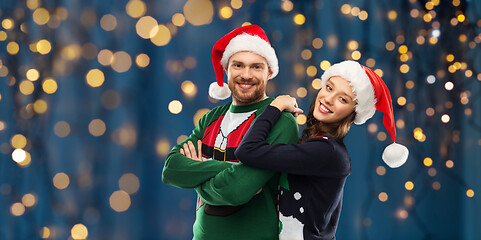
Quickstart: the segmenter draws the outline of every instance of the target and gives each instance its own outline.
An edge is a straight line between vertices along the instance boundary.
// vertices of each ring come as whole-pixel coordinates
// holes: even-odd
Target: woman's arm
[[[272,127],[280,116],[281,112],[278,108],[271,105],[266,108],[264,112],[260,115],[248,131],[237,149],[235,153],[237,158],[242,162],[247,165],[260,168],[300,175],[327,176],[344,176],[348,174],[350,170],[350,166],[349,159],[346,152],[345,157],[340,157],[345,150],[341,149],[339,144],[336,144],[336,139],[324,138],[320,137],[312,141],[305,142],[300,144],[279,144],[271,145],[266,142],[266,138]]]

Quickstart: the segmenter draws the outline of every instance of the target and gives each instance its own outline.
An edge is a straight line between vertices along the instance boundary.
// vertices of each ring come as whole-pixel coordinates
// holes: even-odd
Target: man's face
[[[250,52],[238,52],[230,57],[226,71],[228,82],[228,86],[232,93],[233,101],[233,105],[249,105],[263,100],[266,96],[266,86],[268,80],[272,74],[265,58],[257,54]]]

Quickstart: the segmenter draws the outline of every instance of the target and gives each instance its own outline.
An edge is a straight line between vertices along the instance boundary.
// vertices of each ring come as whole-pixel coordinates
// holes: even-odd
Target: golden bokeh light
[[[199,121],[206,113],[210,111],[210,109],[204,108],[202,109],[197,110],[195,114],[194,113],[193,122],[196,127],[197,127]]]
[[[129,16],[133,18],[138,18],[144,16],[146,12],[147,8],[146,3],[140,0],[131,0],[127,3],[126,7],[126,11]]]
[[[98,87],[102,85],[104,83],[105,79],[104,73],[101,70],[97,69],[92,69],[87,73],[85,78],[88,85],[92,87]]]
[[[388,12],[388,19],[392,21],[396,20],[398,14],[397,13],[395,10],[392,10]]]
[[[285,0],[287,1],[282,1],[281,8],[284,12],[288,12],[292,11],[294,6],[292,2],[289,0]]]
[[[101,28],[105,30],[106,31],[113,31],[117,26],[117,21],[116,17],[110,14],[105,14],[100,20],[100,24]]]
[[[377,132],[378,130],[378,125],[375,123],[370,123],[367,128],[369,133],[373,134]]]
[[[376,169],[376,173],[381,176],[385,175],[386,173],[386,168],[382,166],[378,166]]]
[[[7,52],[11,55],[16,55],[19,51],[19,47],[18,43],[12,41],[7,44]]]
[[[453,168],[454,166],[454,161],[450,160],[447,160],[445,164],[447,168]]]
[[[113,55],[112,51],[111,51],[107,49],[103,49],[98,53],[97,58],[98,61],[101,65],[106,66],[110,65],[113,61]]]
[[[463,14],[461,14],[457,16],[458,21],[460,22],[464,22],[466,18]]]
[[[414,186],[414,183],[411,181],[407,181],[405,184],[405,186],[406,190],[410,191],[413,190]]]
[[[182,82],[181,86],[182,92],[186,95],[184,96],[190,97],[194,97],[197,93],[197,87],[192,81],[188,80]]]
[[[387,136],[385,132],[379,132],[377,135],[377,139],[380,141],[385,141],[387,138]]]
[[[304,15],[302,14],[296,14],[293,18],[294,23],[298,25],[303,25],[305,23],[306,19]]]
[[[359,45],[359,43],[358,42],[354,40],[350,40],[347,44],[348,49],[352,51],[358,49]]]
[[[146,54],[142,53],[137,55],[135,61],[138,67],[143,68],[147,67],[148,66],[150,62],[150,57]]]
[[[306,124],[307,118],[307,116],[303,114],[299,114],[296,118],[296,120],[299,125],[303,125]]]
[[[360,51],[356,51],[358,50],[354,51],[353,51],[351,55],[352,59],[355,60],[359,60],[361,58],[361,54]]]
[[[35,205],[37,200],[36,199],[35,195],[34,195],[30,193],[27,193],[29,194],[25,194],[22,198],[22,201],[23,205],[27,207],[31,207]]]
[[[122,190],[120,190],[118,191],[113,192],[109,199],[110,204],[111,208],[117,212],[122,212],[127,211],[131,204],[131,200],[130,197],[128,193]]]
[[[323,60],[320,64],[320,68],[325,71],[331,66],[331,63],[329,61],[325,60]]]
[[[308,66],[306,70],[306,74],[310,77],[312,77],[316,76],[317,72],[317,68],[316,67],[311,65],[312,66]]]
[[[361,10],[360,11],[359,7],[352,7],[351,10],[351,15],[356,16],[358,16],[360,14]]]
[[[136,31],[139,36],[145,39],[148,39],[154,37],[157,33],[159,29],[158,23],[157,20],[150,16],[144,16],[139,19],[136,24]]]
[[[50,238],[51,234],[51,232],[49,228],[47,227],[42,227],[42,228],[39,233],[39,235],[42,239],[46,239]]]
[[[8,36],[6,32],[1,30],[0,31],[0,41],[5,41],[6,40]]]
[[[368,16],[368,15],[367,11],[363,10],[359,13],[359,16],[358,16],[360,20],[365,21],[363,20],[367,20]]]
[[[118,183],[119,187],[119,189],[124,191],[128,193],[129,194],[133,194],[137,192],[140,186],[140,183],[138,178],[135,174],[129,173],[125,173],[127,174],[123,174]]]
[[[403,119],[400,119],[396,120],[396,127],[399,129],[403,129],[405,126],[405,121]]]
[[[82,224],[75,224],[71,229],[71,236],[74,240],[87,239],[88,235],[88,230],[86,226]]]
[[[321,89],[322,85],[322,80],[318,78],[317,78],[313,80],[311,84],[313,88],[317,90]]]
[[[182,104],[181,102],[177,100],[174,100],[170,102],[168,106],[168,109],[171,113],[176,114],[180,113],[182,110]]]
[[[132,65],[132,60],[130,55],[124,51],[119,51],[113,54],[113,60],[111,64],[112,69],[120,73],[128,71]]]
[[[205,25],[211,23],[213,19],[214,13],[214,8],[213,3],[209,0],[188,0],[185,4],[183,9],[184,15],[187,21],[191,24],[195,26]]]
[[[307,96],[307,92],[308,93],[306,88],[302,87],[301,87],[297,89],[296,93],[299,98],[303,98]]]
[[[402,64],[400,67],[400,72],[406,74],[404,73],[408,73],[410,69],[409,65],[405,64]]]
[[[22,203],[18,202],[15,202],[17,203],[12,204],[10,208],[10,211],[13,216],[20,216],[24,214],[25,212],[25,207]]]
[[[40,75],[38,70],[34,69],[29,69],[26,73],[26,75],[27,79],[31,81],[35,81],[38,80]]]
[[[62,58],[66,59],[67,60],[72,60],[79,59],[82,55],[82,48],[80,45],[76,44],[72,44],[67,46],[62,49],[61,54]]]
[[[170,41],[171,39],[171,33],[169,29],[164,25],[158,25],[158,30],[156,34],[150,39],[152,43],[153,43],[157,46],[163,46],[167,45]]]
[[[54,79],[50,78],[46,78],[42,84],[42,87],[45,93],[50,94],[52,94],[56,92],[58,88],[57,83]]]
[[[17,162],[18,165],[23,168],[28,167],[30,164],[32,159],[31,158],[31,154],[29,152],[25,151],[24,150],[25,155],[25,159],[24,157],[23,161]]]
[[[409,214],[405,209],[401,209],[397,211],[396,212],[396,217],[400,219],[407,219],[409,215]]]
[[[395,47],[395,43],[391,41],[388,41],[385,45],[386,50],[391,51],[393,51]]]
[[[180,135],[177,139],[177,144],[179,144],[184,141],[189,137],[185,135]]]
[[[33,18],[34,22],[38,24],[39,25],[45,25],[50,19],[50,15],[48,11],[46,9],[42,8],[37,8],[33,13]]]
[[[104,134],[106,130],[106,126],[104,122],[100,119],[95,119],[91,121],[88,126],[89,132],[92,135],[96,137],[102,136]]]
[[[15,148],[25,148],[25,147],[27,144],[27,139],[24,135],[20,134],[15,134],[15,135],[11,137],[10,142],[12,147]]]
[[[57,189],[62,190],[68,187],[70,183],[70,180],[68,175],[62,172],[60,172],[55,175],[53,179],[53,184]]]
[[[405,97],[402,96],[398,98],[397,101],[398,105],[403,106],[405,105],[407,101]]]
[[[112,137],[113,142],[119,145],[126,147],[131,147],[135,145],[137,141],[137,132],[135,128],[135,127],[130,124],[125,125],[121,127],[122,128],[117,129],[113,132]]]
[[[19,84],[19,88],[20,92],[24,95],[29,95],[33,93],[35,89],[34,85],[31,81],[25,80]]]
[[[301,55],[302,59],[307,60],[311,59],[312,55],[312,51],[308,49],[304,49],[301,53]]]
[[[474,197],[475,192],[471,189],[469,189],[466,191],[466,195],[470,198]]]
[[[70,126],[67,122],[63,121],[60,121],[56,123],[54,127],[54,131],[55,135],[61,138],[67,137],[70,133],[71,129],[70,130]]]
[[[243,1],[241,0],[231,0],[231,5],[233,9],[240,9],[242,7],[243,3]]]
[[[228,6],[226,6],[222,7],[219,11],[219,16],[220,18],[225,20],[231,18],[233,14],[233,12],[232,8]]]
[[[175,26],[180,27],[184,25],[186,20],[184,15],[181,13],[175,13],[172,17],[172,22]]]
[[[9,18],[7,18],[1,21],[3,22],[1,23],[2,27],[6,29],[7,30],[12,29],[14,26],[14,21],[11,19]]]
[[[423,164],[428,167],[432,166],[433,162],[433,160],[431,158],[428,157],[424,158],[423,163]]]
[[[384,202],[386,202],[388,200],[388,196],[387,193],[383,192],[382,192],[378,194],[378,197],[379,201]]]
[[[349,14],[351,11],[351,5],[347,4],[343,4],[341,7],[341,9],[340,9],[343,14]]]
[[[315,49],[319,49],[322,48],[323,44],[323,40],[320,38],[316,38],[312,40],[312,45]]]
[[[161,157],[165,157],[170,152],[171,148],[171,147],[170,143],[168,139],[160,139],[162,140],[157,141],[156,148],[156,153]]]
[[[42,99],[39,99],[35,101],[33,105],[33,108],[36,113],[41,114],[45,113],[48,109],[48,105],[46,101]]]
[[[50,42],[48,40],[42,39],[43,40],[39,40],[36,44],[36,49],[39,53],[43,55],[47,54],[51,51],[52,47]]]

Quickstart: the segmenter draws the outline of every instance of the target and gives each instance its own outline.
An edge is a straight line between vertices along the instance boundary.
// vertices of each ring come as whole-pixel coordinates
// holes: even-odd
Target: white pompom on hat
[[[333,65],[325,71],[321,78],[323,87],[330,77],[337,76],[341,77],[349,81],[355,95],[355,100],[357,103],[355,108],[356,116],[354,120],[355,124],[360,125],[364,123],[373,116],[376,110],[383,112],[383,124],[390,136],[393,143],[386,147],[383,153],[382,158],[387,165],[392,168],[397,168],[404,164],[407,160],[410,151],[404,146],[395,142],[396,132],[391,96],[389,90],[381,78],[373,71],[369,68],[361,65],[354,61],[347,60]]]
[[[227,84],[223,83],[224,77],[224,70],[227,66],[229,58],[237,52],[246,51],[258,54],[266,59],[269,68],[272,72],[270,79],[274,78],[279,73],[278,60],[276,54],[262,28],[256,25],[249,25],[242,27],[240,27],[227,34],[216,42],[212,51],[212,61],[216,77],[216,82],[211,83],[209,87],[209,94],[212,98],[220,100],[228,98],[231,94]]]

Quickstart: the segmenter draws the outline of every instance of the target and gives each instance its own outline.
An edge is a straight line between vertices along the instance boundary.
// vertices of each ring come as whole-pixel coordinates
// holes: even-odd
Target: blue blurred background
[[[337,235],[339,240],[480,239],[481,229],[481,44],[481,0],[358,0],[346,1],[312,0],[301,1],[291,0],[129,0],[0,0],[0,239],[191,239],[196,195],[193,190],[178,189],[161,183],[161,174],[166,155],[175,144],[185,139],[205,112],[226,101],[217,102],[207,97],[208,85],[215,79],[209,54],[215,41],[234,28],[247,24],[257,24],[264,28],[279,58],[280,74],[268,83],[268,95],[290,94],[296,97],[305,111],[321,86],[319,78],[331,64],[347,59],[354,59],[376,71],[391,89],[399,141],[410,149],[409,161],[401,168],[391,169],[381,161],[382,150],[390,141],[383,126],[380,112],[363,126],[353,126],[345,141],[352,159],[352,172],[345,187],[344,204]],[[305,115],[297,118],[301,131],[305,126]]]

